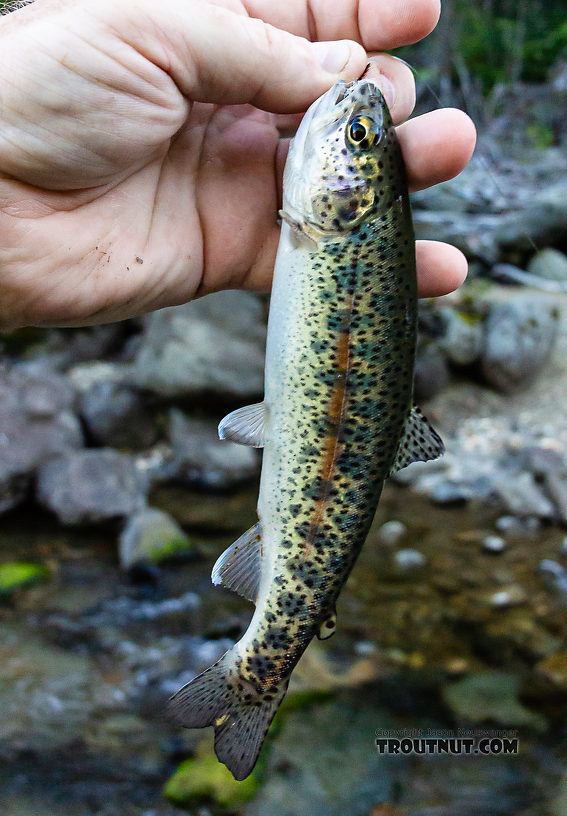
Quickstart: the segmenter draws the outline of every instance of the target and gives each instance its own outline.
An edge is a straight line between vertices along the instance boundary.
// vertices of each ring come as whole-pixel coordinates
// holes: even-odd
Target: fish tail
[[[177,692],[169,701],[169,710],[174,720],[184,727],[197,728],[213,725],[215,733],[215,752],[219,761],[225,764],[237,780],[245,779],[253,770],[270,724],[286,692],[288,683],[287,679],[263,692],[259,692],[252,684],[240,677],[235,666],[235,654],[232,648],[214,664]]]

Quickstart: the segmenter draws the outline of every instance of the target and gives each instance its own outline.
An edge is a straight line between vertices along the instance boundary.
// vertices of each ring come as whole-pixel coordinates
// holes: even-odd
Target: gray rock
[[[80,411],[90,434],[96,442],[103,446],[141,450],[151,447],[156,437],[156,430],[150,413],[146,408],[139,394],[126,385],[109,382],[92,385],[81,397]]]
[[[449,381],[449,371],[445,355],[436,342],[420,342],[417,351],[414,372],[414,384],[415,398],[417,402],[423,402],[433,398],[445,388]]]
[[[506,512],[522,517],[533,516],[552,519],[555,515],[555,508],[536,483],[532,475],[526,472],[512,473],[498,470],[492,476],[492,485]]]
[[[37,486],[37,498],[42,505],[55,513],[61,522],[68,525],[102,521],[130,516],[144,505],[147,489],[147,478],[138,470],[132,457],[109,449],[94,449],[72,453],[44,464],[39,471]]]
[[[505,726],[524,726],[538,730],[544,730],[546,726],[544,718],[540,715],[531,711],[521,704],[518,698],[520,687],[519,677],[502,672],[492,672],[481,674],[473,674],[443,688],[443,699],[459,719],[474,723],[493,722]]]
[[[259,795],[244,808],[244,816],[295,816],[306,813],[310,816],[366,816],[372,812],[377,802],[391,801],[394,763],[386,755],[377,757],[373,742],[375,728],[392,728],[391,723],[383,713],[362,703],[357,707],[321,705],[305,710],[292,711],[284,720],[280,733],[272,746],[269,762],[270,771]]]
[[[217,424],[209,421],[186,416],[178,409],[171,409],[169,416],[169,436],[174,455],[173,462],[170,467],[171,475],[201,485],[218,488],[225,488],[254,477],[258,470],[260,461],[257,451],[253,448],[227,441],[218,440]]]
[[[200,392],[213,392],[240,396],[261,394],[263,389],[264,348],[265,344],[265,318],[263,305],[257,297],[251,294],[237,291],[224,291],[184,305],[157,311],[147,318],[144,336],[133,367],[133,378],[136,385],[165,396],[185,396]]]
[[[171,516],[160,510],[152,508],[143,508],[128,519],[127,523],[120,536],[119,543],[119,557],[122,568],[128,570],[140,564],[153,563],[158,563],[167,558],[178,555],[194,552],[194,546],[190,539]]]
[[[395,563],[398,568],[403,571],[407,571],[423,567],[425,564],[427,559],[421,552],[412,548],[407,548],[399,550],[395,553],[394,558]]]
[[[558,313],[553,304],[535,300],[527,295],[507,304],[497,304],[493,306],[487,320],[482,358],[482,370],[487,381],[496,388],[505,393],[513,392],[528,384],[534,379],[550,356],[557,334]]]
[[[378,539],[380,543],[386,546],[395,546],[402,540],[407,533],[407,527],[403,522],[396,520],[390,520],[381,526],[378,532]]]
[[[434,487],[431,493],[431,500],[435,503],[444,506],[448,506],[464,504],[472,498],[473,493],[469,485],[465,482],[448,479],[442,479]]]
[[[488,552],[497,553],[503,552],[506,548],[506,542],[503,538],[494,535],[490,535],[485,537],[482,543],[483,549]]]
[[[470,365],[479,359],[483,348],[483,321],[480,315],[466,313],[451,309],[445,309],[446,328],[442,343],[442,347],[450,361],[454,364],[460,366]]]
[[[545,248],[534,255],[528,264],[527,271],[531,274],[540,277],[544,279],[558,281],[562,283],[567,283],[567,257],[564,253],[552,248]]]
[[[43,373],[23,368],[0,369],[0,513],[17,505],[27,492],[32,476],[44,462],[67,451],[79,448],[84,444],[80,425],[73,411],[75,391],[66,378],[54,372]]]

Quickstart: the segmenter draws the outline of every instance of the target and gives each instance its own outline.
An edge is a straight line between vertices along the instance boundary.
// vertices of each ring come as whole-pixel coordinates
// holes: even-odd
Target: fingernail
[[[377,83],[383,95],[387,105],[391,109],[395,103],[396,93],[395,87],[391,80],[383,74],[380,74],[379,78],[377,78]]]
[[[332,41],[328,42],[316,42],[312,44],[316,58],[321,68],[328,72],[337,74],[342,72],[349,60],[350,56],[350,48],[347,41]]]

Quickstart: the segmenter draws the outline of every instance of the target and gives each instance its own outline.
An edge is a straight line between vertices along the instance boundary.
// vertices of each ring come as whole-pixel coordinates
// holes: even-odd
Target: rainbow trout
[[[292,142],[285,169],[281,237],[276,261],[268,328],[264,402],[231,412],[219,425],[219,437],[264,449],[258,508],[259,521],[220,556],[213,569],[212,580],[239,593],[257,605],[249,627],[240,640],[215,663],[178,692],[170,702],[174,717],[185,727],[215,726],[215,753],[239,780],[252,771],[268,728],[286,691],[292,670],[314,636],[328,637],[335,629],[335,603],[366,538],[386,477],[413,461],[436,458],[444,451],[440,438],[412,402],[417,302],[414,237],[403,163],[389,112],[377,85],[364,79],[350,83],[339,82],[309,108]]]

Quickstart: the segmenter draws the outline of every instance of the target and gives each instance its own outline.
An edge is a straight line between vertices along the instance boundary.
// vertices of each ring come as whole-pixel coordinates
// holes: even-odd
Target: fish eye
[[[357,148],[365,150],[370,148],[373,144],[376,138],[376,134],[373,121],[369,117],[363,116],[355,116],[350,122],[347,129],[347,138],[351,145]]]

